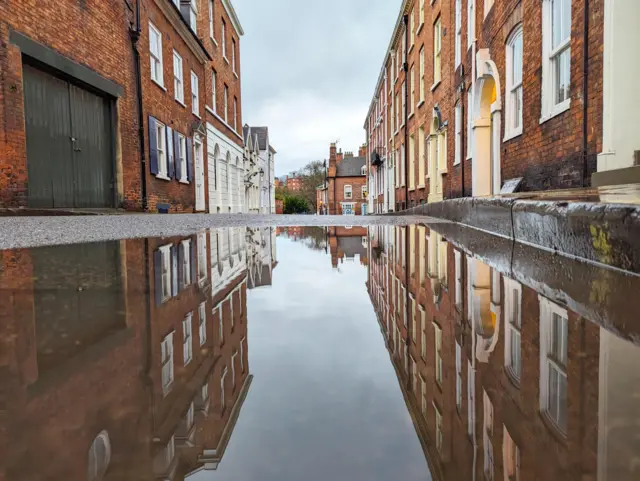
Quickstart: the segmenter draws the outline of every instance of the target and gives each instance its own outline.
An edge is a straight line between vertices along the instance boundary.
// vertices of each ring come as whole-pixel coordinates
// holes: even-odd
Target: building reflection
[[[629,305],[613,303],[619,292],[640,292],[639,278],[588,266],[576,268],[553,259],[542,269],[543,258],[522,259],[509,253],[487,243],[482,262],[470,248],[475,242],[445,236],[425,226],[392,227],[378,226],[369,228],[369,255],[368,288],[399,382],[434,479],[441,480],[476,479],[523,480],[527,479],[640,480],[640,398],[638,394],[640,349],[628,339],[637,338],[638,324],[618,321],[629,316]],[[574,280],[564,291],[553,288],[563,264]]]
[[[259,233],[240,228],[203,231],[193,236],[134,240],[22,250],[0,251],[0,445],[0,479],[8,481],[22,479],[183,479],[198,471],[216,469],[224,455],[252,381],[249,366],[247,336],[247,289],[252,268],[251,286],[266,284],[265,265],[272,269],[276,261],[273,229],[262,229]]]

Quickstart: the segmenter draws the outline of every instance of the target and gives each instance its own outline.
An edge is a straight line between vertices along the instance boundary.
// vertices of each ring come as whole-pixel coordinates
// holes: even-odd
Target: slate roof
[[[268,127],[251,127],[252,134],[257,136],[258,140],[259,150],[263,151],[267,150],[268,146],[267,142],[268,136]]]
[[[362,169],[366,164],[366,157],[345,157],[337,166],[337,170],[336,177],[341,177],[366,176],[362,173]]]
[[[367,258],[367,252],[366,248],[362,245],[362,237],[338,237],[338,245],[347,258],[354,258],[357,254],[362,258]]]

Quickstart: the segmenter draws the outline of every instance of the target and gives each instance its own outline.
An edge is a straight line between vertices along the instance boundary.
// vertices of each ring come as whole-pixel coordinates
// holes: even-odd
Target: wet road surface
[[[168,479],[175,480],[463,480],[637,480],[640,475],[640,348],[640,322],[631,301],[640,288],[638,276],[585,264],[478,234],[464,236],[449,224],[397,226],[378,224],[366,226],[229,226],[188,231],[180,235],[4,250],[0,256],[0,478],[4,480]]]

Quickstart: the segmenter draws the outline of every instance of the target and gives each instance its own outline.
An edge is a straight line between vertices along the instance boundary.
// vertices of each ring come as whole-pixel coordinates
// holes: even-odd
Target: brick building
[[[327,227],[327,238],[331,257],[332,267],[337,269],[340,263],[349,262],[354,262],[357,258],[361,265],[368,265],[368,251],[367,247],[368,237],[367,227]]]
[[[365,123],[370,171],[371,207],[380,211],[397,210],[421,203],[456,197],[496,194],[507,179],[522,178],[520,190],[529,191],[588,186],[602,145],[602,84],[603,0],[529,0],[495,3],[491,0],[455,0],[451,2],[418,0],[405,0],[402,4]],[[590,8],[585,17],[585,4]]]
[[[327,210],[329,215],[357,215],[366,214],[367,183],[366,170],[365,148],[361,146],[358,157],[354,157],[353,152],[338,152],[336,144],[332,143],[330,147],[330,154],[327,175]]]
[[[50,10],[43,8],[35,20],[31,18],[31,6],[17,0],[0,5],[0,65],[3,71],[0,116],[0,153],[5,161],[0,178],[0,205],[43,208],[119,208],[167,212],[242,211],[244,202],[244,169],[241,108],[239,39],[243,32],[230,0],[111,0],[89,3],[63,0]]]
[[[287,176],[285,186],[289,192],[298,192],[302,190],[302,178],[294,174],[295,175]]]
[[[638,405],[621,386],[638,378],[632,365],[640,355],[639,347],[521,283],[484,264],[437,233],[423,226],[398,227],[380,226],[369,228],[369,266],[367,287],[404,396],[434,480],[481,479],[635,479],[628,458],[637,444],[630,440],[632,430],[612,427],[638,414]],[[539,289],[545,285],[531,281]],[[622,450],[623,444],[635,447]]]

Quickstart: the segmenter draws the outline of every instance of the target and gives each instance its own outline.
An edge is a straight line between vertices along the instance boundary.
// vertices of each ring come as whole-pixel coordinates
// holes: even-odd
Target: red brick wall
[[[132,208],[140,208],[140,176],[135,95],[136,90],[132,49],[128,31],[133,15],[122,0],[109,0],[94,2],[68,0],[38,5],[31,1],[10,0],[0,3],[0,69],[3,73],[0,83],[0,179],[0,206],[26,206],[28,184],[21,53],[18,47],[9,42],[9,30],[13,29],[75,62],[84,65],[122,87],[125,93],[118,101],[118,127],[121,136],[120,145],[125,176],[121,202]]]

